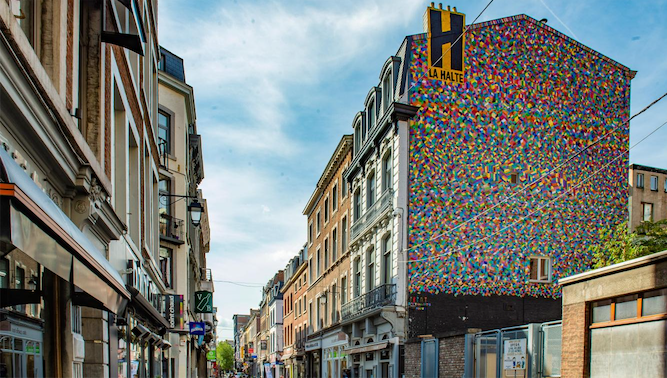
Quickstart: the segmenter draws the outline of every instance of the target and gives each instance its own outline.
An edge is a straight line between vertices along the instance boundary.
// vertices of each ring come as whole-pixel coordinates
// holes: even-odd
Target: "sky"
[[[379,72],[384,62],[397,51],[405,36],[423,32],[422,15],[430,2],[406,0],[269,1],[251,0],[160,0],[158,18],[159,43],[184,60],[187,82],[194,88],[198,129],[203,141],[205,179],[200,185],[207,200],[211,231],[211,249],[206,259],[215,281],[214,305],[218,308],[218,339],[233,339],[232,314],[245,314],[260,304],[262,286],[297,253],[306,240],[306,220],[303,210],[341,136],[352,133],[352,118],[360,110],[371,86],[379,84]],[[477,22],[527,13],[533,19],[548,19],[548,25],[638,72],[631,85],[631,115],[667,92],[667,1],[494,0]],[[632,149],[629,162],[667,169],[667,125]],[[632,145],[667,121],[667,98],[631,122],[630,133]],[[449,4],[465,14],[468,24],[478,16],[489,0],[468,0]]]

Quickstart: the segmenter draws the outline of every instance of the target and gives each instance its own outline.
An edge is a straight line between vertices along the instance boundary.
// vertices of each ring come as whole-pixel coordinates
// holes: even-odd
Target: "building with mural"
[[[419,109],[409,124],[408,180],[407,253],[409,308],[409,330],[406,342],[406,375],[414,376],[443,369],[442,365],[462,366],[464,335],[471,329],[490,329],[561,319],[561,293],[557,279],[590,269],[591,257],[586,252],[587,246],[599,242],[599,230],[627,219],[627,183],[630,82],[635,72],[525,14],[471,25],[463,36],[459,13],[432,8],[427,9],[427,33],[407,37],[401,49],[403,101]],[[446,42],[453,35],[460,36],[462,56]],[[441,74],[449,70],[462,75],[460,81]],[[459,58],[463,61],[458,72],[454,65]],[[446,374],[461,375],[463,371],[453,370]],[[439,363],[428,355],[440,355]]]

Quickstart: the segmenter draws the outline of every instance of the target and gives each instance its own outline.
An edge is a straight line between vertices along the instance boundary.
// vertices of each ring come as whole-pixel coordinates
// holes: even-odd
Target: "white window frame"
[[[531,279],[531,273],[533,272],[529,271],[529,282],[547,283],[551,282],[552,270],[553,270],[552,266],[551,257],[549,256],[538,255],[534,255],[529,257],[529,270],[532,266],[532,260],[537,259],[538,261],[537,265],[538,269],[537,275],[537,279]],[[548,270],[545,275],[543,271],[541,273],[542,265],[541,261],[546,260],[547,262],[546,266]],[[546,276],[546,279],[541,277]]]

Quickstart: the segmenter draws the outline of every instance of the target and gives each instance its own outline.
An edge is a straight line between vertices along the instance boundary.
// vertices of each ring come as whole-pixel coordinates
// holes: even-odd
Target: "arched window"
[[[392,161],[391,156],[391,152],[388,152],[384,157],[382,161],[382,192],[392,187],[391,167]]]
[[[382,86],[382,108],[384,112],[387,108],[392,101],[392,95],[393,93],[391,79],[391,70],[386,72],[386,73],[383,79]]]
[[[375,200],[375,188],[376,190],[375,183],[375,174],[373,171],[367,178],[366,189],[367,199],[366,208],[367,210],[374,204]]]
[[[367,266],[366,275],[366,285],[367,293],[374,289],[375,285],[375,252],[372,246],[367,252],[366,261]]]

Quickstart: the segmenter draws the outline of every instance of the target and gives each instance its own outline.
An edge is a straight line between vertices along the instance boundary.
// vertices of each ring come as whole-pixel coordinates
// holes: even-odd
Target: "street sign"
[[[208,351],[206,356],[208,361],[215,361],[216,359],[216,352],[215,350],[212,350]]]
[[[213,313],[213,293],[209,291],[196,291],[195,294],[195,313]]]
[[[202,336],[205,335],[205,323],[203,322],[191,322],[189,323],[190,333],[192,335],[198,335]]]

